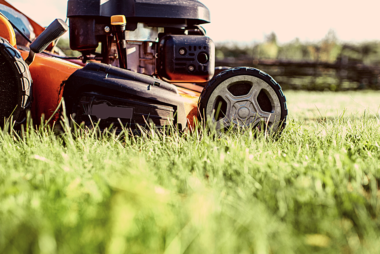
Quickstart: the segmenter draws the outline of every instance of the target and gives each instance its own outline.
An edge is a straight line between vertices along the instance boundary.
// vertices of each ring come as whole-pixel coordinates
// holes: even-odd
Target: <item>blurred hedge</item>
[[[276,33],[269,34],[264,41],[259,43],[253,43],[250,45],[244,45],[234,42],[226,42],[216,43],[216,53],[217,61],[221,61],[227,59],[241,58],[262,59],[295,60],[312,61],[335,62],[341,58],[345,58],[350,62],[359,62],[368,65],[380,64],[380,41],[369,41],[357,43],[343,42],[339,41],[334,31],[330,30],[323,39],[317,42],[302,42],[297,38],[290,42],[282,44],[278,43]]]

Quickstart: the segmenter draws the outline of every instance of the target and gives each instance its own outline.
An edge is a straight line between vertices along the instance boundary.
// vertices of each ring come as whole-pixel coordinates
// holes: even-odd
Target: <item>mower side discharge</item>
[[[97,63],[91,63],[86,65],[83,69],[77,70],[65,83],[63,96],[65,99],[67,112],[74,117],[77,122],[85,122],[86,125],[90,125],[92,121],[96,123],[99,121],[99,127],[103,129],[113,124],[121,128],[120,124],[134,128],[137,124],[143,126],[152,123],[157,126],[175,125],[182,131],[186,126],[186,121],[185,107],[182,98],[178,93],[177,88],[173,85],[146,75],[133,72],[119,68]]]

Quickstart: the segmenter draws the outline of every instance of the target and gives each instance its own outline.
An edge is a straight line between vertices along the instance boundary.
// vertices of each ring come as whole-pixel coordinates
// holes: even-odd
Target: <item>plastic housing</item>
[[[96,0],[69,0],[68,3],[67,17],[110,17],[114,15],[124,15],[128,21],[149,23],[150,22],[158,22],[196,24],[210,23],[210,13],[206,6],[196,0],[125,0],[110,0],[106,1]]]
[[[161,127],[165,125],[173,125],[182,130],[186,127],[187,121],[186,119],[185,108],[182,97],[178,93],[177,88],[173,85],[146,75],[141,74],[104,64],[94,63],[89,63],[82,69],[78,70],[70,76],[66,82],[63,97],[64,95],[68,114],[75,114],[75,120],[80,121],[88,119],[88,115],[91,115],[91,108],[83,112],[83,108],[93,107],[93,103],[103,104],[106,109],[102,114],[104,119],[100,123],[101,128],[109,127],[111,123],[115,126],[119,126],[120,122],[133,128],[137,125],[145,125],[149,122],[153,122],[157,127]],[[131,115],[129,117],[117,119],[114,112],[122,109]],[[100,119],[91,118],[96,121]]]
[[[159,56],[157,60],[157,68],[160,77],[171,82],[188,82],[201,83],[209,81],[214,76],[215,66],[215,46],[212,40],[208,36],[194,35],[169,35],[162,38],[159,45]]]
[[[143,23],[150,27],[171,27],[180,28],[203,24],[210,22],[210,13],[207,7],[200,2],[195,0],[110,0],[106,1],[100,0],[69,0],[68,3],[67,17],[69,18],[70,30],[70,46],[72,50],[85,51],[95,51],[100,41],[105,37],[104,27],[110,25],[110,18],[114,15],[124,15],[127,21],[126,30],[133,31],[137,29],[137,23]]]

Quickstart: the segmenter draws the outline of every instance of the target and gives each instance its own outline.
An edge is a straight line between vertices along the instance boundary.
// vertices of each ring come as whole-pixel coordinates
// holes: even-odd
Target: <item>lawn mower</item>
[[[0,125],[12,115],[16,125],[22,124],[26,117],[26,111],[30,109],[34,124],[48,119],[52,122],[58,121],[62,112],[59,108],[63,96],[67,116],[74,121],[90,126],[96,123],[102,130],[111,125],[115,127],[127,126],[131,128],[153,124],[159,128],[170,125],[182,130],[193,126],[200,118],[215,124],[216,128],[235,128],[249,126],[262,126],[274,132],[280,132],[285,125],[287,114],[286,100],[279,84],[267,74],[257,69],[248,67],[231,68],[225,67],[215,67],[215,47],[202,25],[210,22],[210,13],[206,6],[196,0],[68,0],[67,17],[69,26],[65,21],[57,19],[45,29],[4,0],[0,0]],[[81,57],[67,57],[59,54],[54,44],[65,31],[69,31],[70,48],[81,53]]]

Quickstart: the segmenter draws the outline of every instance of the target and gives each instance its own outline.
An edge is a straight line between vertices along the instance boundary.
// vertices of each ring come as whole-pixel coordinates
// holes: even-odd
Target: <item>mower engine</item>
[[[100,120],[100,127],[105,128],[111,124],[117,127],[126,124],[133,128],[136,124],[145,125],[148,121],[158,127],[169,125],[178,126],[182,131],[186,126],[188,121],[184,101],[173,83],[203,83],[209,81],[214,76],[215,64],[215,49],[213,41],[205,35],[205,31],[200,25],[209,22],[210,17],[209,10],[201,3],[195,0],[172,1],[168,0],[69,0],[67,16],[69,20],[71,49],[81,51],[83,62],[94,58],[103,64],[93,63],[78,71],[67,80],[63,95],[67,103],[68,113],[75,116],[75,120],[90,125],[92,121]]]
[[[155,75],[168,82],[182,82],[201,83],[209,81],[214,76],[215,51],[213,41],[205,35],[205,31],[200,25],[209,22],[210,16],[209,11],[202,3],[192,0],[177,1],[163,0],[107,0],[68,0],[68,14],[70,31],[70,45],[71,49],[80,51],[83,55],[83,59],[90,59],[93,55],[103,63],[130,70],[134,72],[150,75]],[[96,52],[100,44],[101,46],[101,53]]]

